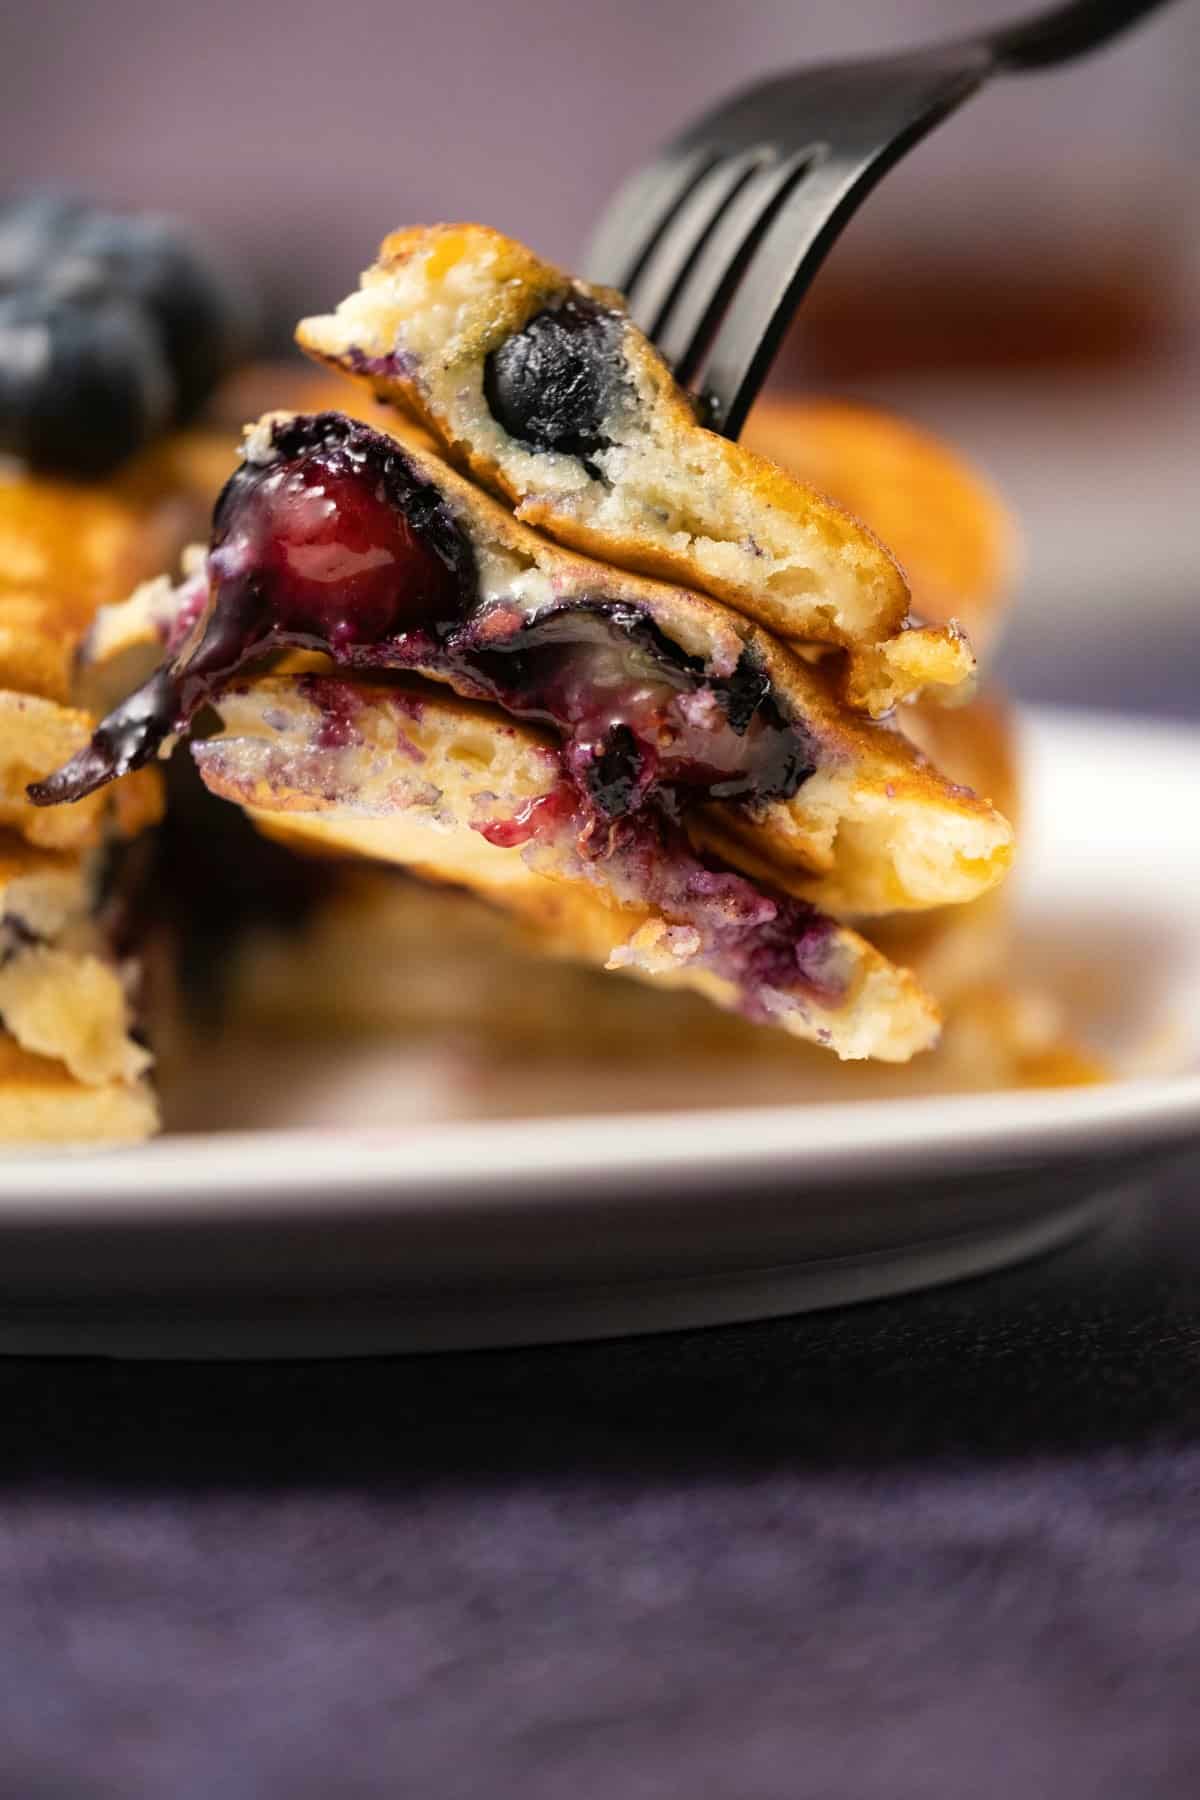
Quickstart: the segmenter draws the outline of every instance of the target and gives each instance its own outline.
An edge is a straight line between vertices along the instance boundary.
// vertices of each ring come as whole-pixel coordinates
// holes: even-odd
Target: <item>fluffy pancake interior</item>
[[[202,776],[212,790],[262,816],[285,819],[290,832],[473,888],[534,923],[546,946],[659,982],[694,988],[707,998],[833,1048],[840,1056],[903,1061],[936,1037],[937,1013],[910,975],[888,963],[858,935],[797,902],[697,857],[681,831],[664,820],[625,819],[603,836],[580,814],[556,744],[542,733],[424,685],[365,687],[324,677],[272,677],[226,691],[220,706],[225,731],[193,746]]]
[[[105,854],[47,851],[31,846],[11,831],[0,831],[0,1027],[27,1052],[60,1060],[74,1079],[85,1084],[136,1083],[151,1061],[149,1054],[132,1036],[132,1012],[124,975],[103,916],[101,862]]]

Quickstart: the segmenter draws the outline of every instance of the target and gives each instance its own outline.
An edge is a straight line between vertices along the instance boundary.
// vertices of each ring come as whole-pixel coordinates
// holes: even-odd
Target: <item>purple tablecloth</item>
[[[1064,1800],[1195,1800],[1200,1779],[1200,1163],[1192,1156],[1098,1237],[1030,1268],[903,1301],[745,1328],[584,1347],[358,1363],[229,1366],[0,1362],[3,1576],[0,1791],[22,1798],[169,1795],[175,1800],[348,1800],[415,1795],[455,1800],[1000,1800],[1052,1794]]]

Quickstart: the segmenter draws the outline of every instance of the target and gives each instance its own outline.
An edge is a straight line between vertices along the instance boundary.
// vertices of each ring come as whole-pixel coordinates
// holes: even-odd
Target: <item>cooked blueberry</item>
[[[85,748],[60,770],[27,789],[38,806],[75,800],[152,759],[168,736],[186,728],[199,708],[218,696],[235,672],[281,647],[322,648],[350,666],[405,666],[404,641],[409,634],[432,655],[434,641],[461,620],[476,589],[473,553],[436,489],[422,479],[396,442],[338,414],[296,415],[273,433],[276,458],[262,466],[247,461],[230,479],[217,502],[207,577],[212,586],[211,604],[199,636],[108,715]]]
[[[617,378],[616,341],[619,325],[615,318],[587,300],[571,298],[558,308],[540,313],[490,355],[485,368],[485,393],[492,415],[512,437],[537,449],[569,453],[586,461],[609,444],[601,429],[612,403]]]
[[[0,204],[0,295],[17,288],[31,287],[41,281],[87,210],[85,203],[77,198],[41,193],[36,193]]]
[[[123,299],[63,300],[32,290],[0,296],[0,449],[35,466],[89,478],[106,472],[143,445],[164,423],[171,411],[172,386],[156,334],[140,309]]]
[[[755,714],[770,697],[770,681],[750,651],[743,651],[733,674],[722,681],[717,688],[729,722],[735,732],[744,734]]]
[[[223,582],[214,627],[234,613],[252,636],[235,647],[238,658],[255,648],[255,634],[303,638],[341,655],[415,631],[441,637],[460,622],[474,592],[473,567],[467,547],[430,490],[421,486],[395,443],[335,415],[293,420],[275,439],[281,455],[266,466],[243,463],[220,496],[214,521],[213,564],[217,571],[234,570]]]
[[[192,413],[235,359],[244,331],[243,305],[228,283],[172,221],[149,215],[126,216],[91,211],[80,220],[47,275],[56,292],[68,296],[117,291],[142,304],[157,327],[178,388],[177,413],[182,417]]]
[[[631,810],[642,784],[644,758],[641,746],[630,727],[622,724],[612,727],[608,732],[599,753],[589,766],[587,776],[590,793],[600,811],[610,817],[619,817]]]

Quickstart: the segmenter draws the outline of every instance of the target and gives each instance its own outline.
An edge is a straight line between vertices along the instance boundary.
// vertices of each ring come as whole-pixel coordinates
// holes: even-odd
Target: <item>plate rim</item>
[[[637,1179],[653,1183],[686,1179],[711,1186],[791,1181],[797,1186],[917,1174],[935,1160],[940,1173],[1029,1161],[1040,1166],[1066,1158],[1200,1139],[1200,1077],[1196,1074],[1110,1086],[778,1107],[729,1109],[702,1115],[681,1111],[459,1122],[422,1128],[250,1132],[165,1138],[134,1148],[79,1155],[40,1154],[0,1165],[0,1216],[26,1224],[105,1212],[136,1218],[190,1202],[217,1214],[309,1213],[329,1206],[332,1186],[340,1209],[353,1200],[438,1206],[508,1200],[517,1186],[530,1205],[555,1203],[565,1182],[582,1201]]]

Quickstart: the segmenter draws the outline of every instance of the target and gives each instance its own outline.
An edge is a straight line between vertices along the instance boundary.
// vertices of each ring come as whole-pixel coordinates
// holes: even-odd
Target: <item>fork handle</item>
[[[984,41],[999,69],[1023,70],[1047,67],[1073,59],[1099,46],[1163,4],[1166,0],[1070,0],[1066,5],[990,33]]]

